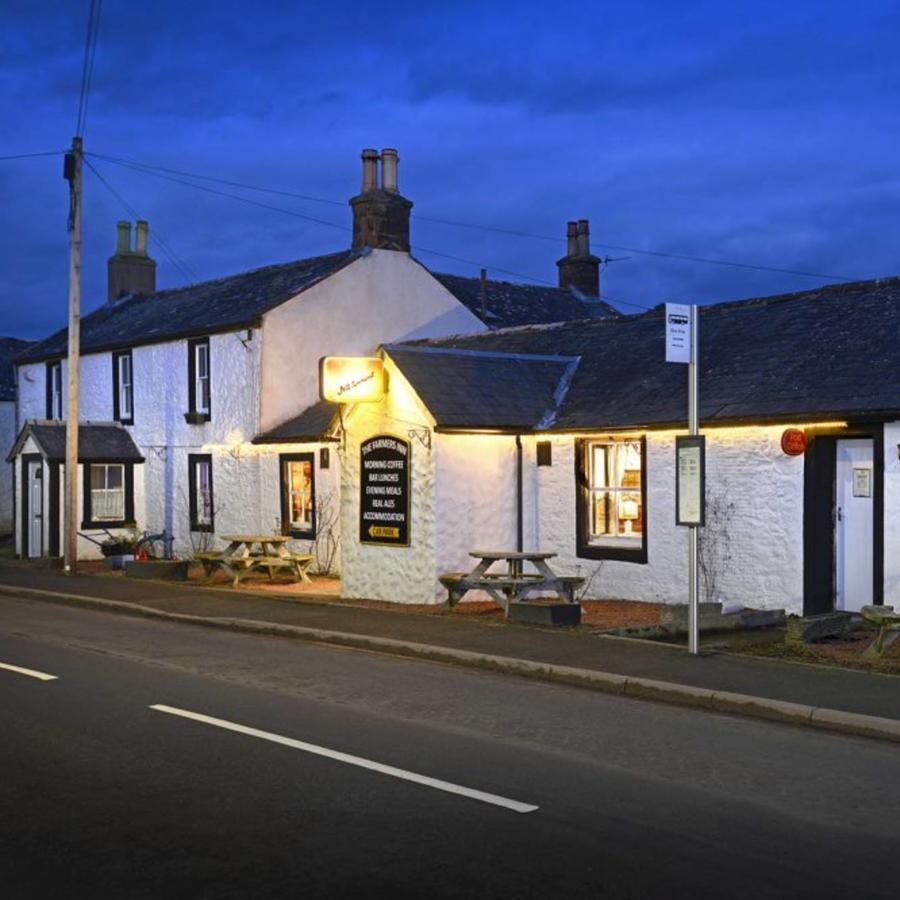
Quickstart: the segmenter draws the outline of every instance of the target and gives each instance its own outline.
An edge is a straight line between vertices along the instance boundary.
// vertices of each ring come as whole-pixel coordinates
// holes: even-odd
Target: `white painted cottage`
[[[474,548],[556,552],[555,571],[588,579],[587,597],[686,602],[688,529],[676,525],[675,436],[686,431],[686,367],[665,363],[663,310],[636,316],[506,329],[464,337],[384,346],[389,388],[381,402],[358,404],[344,414],[343,596],[419,603],[446,597],[438,575],[472,570]],[[702,598],[808,614],[900,601],[900,277],[700,308],[701,426],[707,441],[707,522],[701,533]],[[393,438],[409,467],[409,518],[400,547],[359,540],[365,509],[361,476],[367,449]]]
[[[0,447],[10,447],[16,436],[16,380],[14,361],[15,357],[27,348],[30,342],[12,337],[0,337]],[[0,538],[12,534],[13,514],[13,484],[12,469],[8,467],[0,467]]]
[[[410,254],[409,229],[411,203],[397,192],[397,151],[363,151],[363,191],[351,201],[354,237],[349,249],[171,290],[156,291],[154,262],[147,253],[148,223],[138,221],[134,248],[128,221],[119,223],[116,253],[109,260],[108,302],[81,320],[79,557],[99,556],[98,541],[132,527],[172,534],[176,555],[186,556],[225,533],[286,533],[303,542],[315,540],[324,521],[339,529],[341,445],[335,425],[335,407],[318,401],[318,362],[323,355],[370,355],[383,343],[482,331],[486,328],[584,317],[584,297],[597,294],[598,260],[589,253],[586,222],[570,225],[570,252],[560,262],[559,290],[434,274]],[[17,552],[23,556],[60,555],[63,461],[57,449],[64,430],[67,334],[65,329],[29,347],[17,360],[17,438],[9,456],[15,478]],[[616,314],[602,303],[593,302],[589,314]]]

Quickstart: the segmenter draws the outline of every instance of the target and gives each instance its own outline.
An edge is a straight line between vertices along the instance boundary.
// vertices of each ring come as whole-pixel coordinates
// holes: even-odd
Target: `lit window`
[[[195,346],[195,370],[196,374],[195,387],[195,411],[208,414],[210,410],[210,382],[209,359],[209,343],[200,343]]]
[[[315,531],[315,500],[313,454],[294,454],[281,456],[283,501],[282,506],[283,532],[291,534],[313,535]]]
[[[190,524],[192,531],[212,531],[214,519],[214,503],[213,490],[212,459],[210,455],[191,454],[189,458]]]
[[[612,540],[616,542],[631,540],[640,542],[644,527],[641,475],[642,471],[642,444],[638,441],[605,441],[589,443],[588,477],[590,504],[589,537],[592,542],[603,543]]]
[[[115,401],[114,418],[125,423],[133,423],[133,365],[131,351],[114,354],[115,368]]]
[[[47,418],[59,420],[63,418],[62,408],[63,404],[62,391],[62,366],[61,361],[47,362],[46,376],[47,380]]]
[[[94,522],[111,521],[121,521],[125,519],[125,499],[124,466],[120,464],[100,465],[91,465],[90,480],[91,499],[90,503],[91,517]]]
[[[211,415],[211,367],[210,344],[209,338],[196,338],[188,341],[188,392],[189,407],[185,417],[188,422],[194,424],[200,424],[210,421]]]

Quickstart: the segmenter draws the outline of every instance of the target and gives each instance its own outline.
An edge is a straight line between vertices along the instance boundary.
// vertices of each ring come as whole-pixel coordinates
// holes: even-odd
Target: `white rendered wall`
[[[900,422],[891,422],[884,425],[884,603],[900,609],[900,461],[897,456],[900,451]]]
[[[414,437],[408,439],[408,431],[413,428],[425,429],[430,436],[433,422],[396,368],[389,363],[390,390],[382,404],[357,404],[346,419],[347,428],[341,473],[342,514],[341,593],[345,598],[382,600],[403,603],[432,603],[435,596],[435,526],[434,443],[430,450]],[[361,442],[382,433],[410,441],[411,462],[410,479],[410,547],[398,547],[363,544],[359,541],[360,467]]]
[[[0,535],[6,535],[12,533],[13,515],[13,477],[12,466],[4,460],[11,449],[16,437],[16,406],[14,401],[1,401],[0,406],[0,495]]]
[[[477,561],[469,555],[472,550],[516,550],[516,444],[513,436],[436,434],[434,443],[435,465],[436,573],[470,571]],[[446,591],[434,577],[430,590],[423,590],[428,599],[446,600]],[[473,591],[465,599],[487,599]],[[528,472],[527,462],[522,466]]]
[[[262,388],[260,425],[263,432],[295,416],[319,399],[318,360],[325,355],[373,355],[380,344],[394,341],[483,331],[486,327],[420,264],[401,251],[373,250],[335,274],[266,314],[263,326]]]
[[[717,599],[760,608],[783,608],[802,614],[803,548],[803,457],[786,457],[779,444],[785,426],[707,430],[707,502],[724,489],[735,507],[729,523],[731,561],[723,571]],[[552,439],[553,466],[537,468],[539,512],[533,545],[560,553],[554,564],[564,573],[589,577],[600,566],[591,584],[588,596],[676,603],[687,602],[687,529],[675,525],[674,432],[647,434],[647,503],[646,512],[648,556],[647,564],[608,560],[579,559],[576,554],[575,517],[575,447],[573,437]]]

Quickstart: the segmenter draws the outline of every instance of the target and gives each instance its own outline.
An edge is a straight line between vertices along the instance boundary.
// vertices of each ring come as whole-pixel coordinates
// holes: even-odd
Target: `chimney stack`
[[[156,292],[156,263],[148,254],[148,241],[149,227],[146,221],[139,219],[136,223],[136,245],[133,251],[131,247],[131,223],[127,221],[117,222],[117,233],[116,252],[108,261],[108,302],[112,303],[123,296],[131,294],[150,294]]]
[[[601,259],[590,254],[589,235],[589,222],[585,218],[576,222],[570,221],[567,225],[567,255],[556,262],[559,269],[559,287],[565,289],[573,289],[582,295],[592,297],[599,297],[599,274]]]
[[[409,228],[410,212],[413,204],[398,192],[398,167],[399,157],[396,149],[384,148],[380,155],[373,149],[362,150],[363,177],[361,193],[349,201],[353,212],[353,232],[352,245],[354,249],[365,247],[410,252]],[[380,181],[377,172],[379,159],[381,163]]]

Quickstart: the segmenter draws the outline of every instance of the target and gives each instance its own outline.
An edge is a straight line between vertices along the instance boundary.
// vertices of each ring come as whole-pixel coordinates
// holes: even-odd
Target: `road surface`
[[[332,647],[135,619],[5,597],[0,603],[0,879],[3,898],[86,897],[294,897],[839,898],[896,897],[897,881],[883,863],[900,855],[900,747],[880,743]]]

